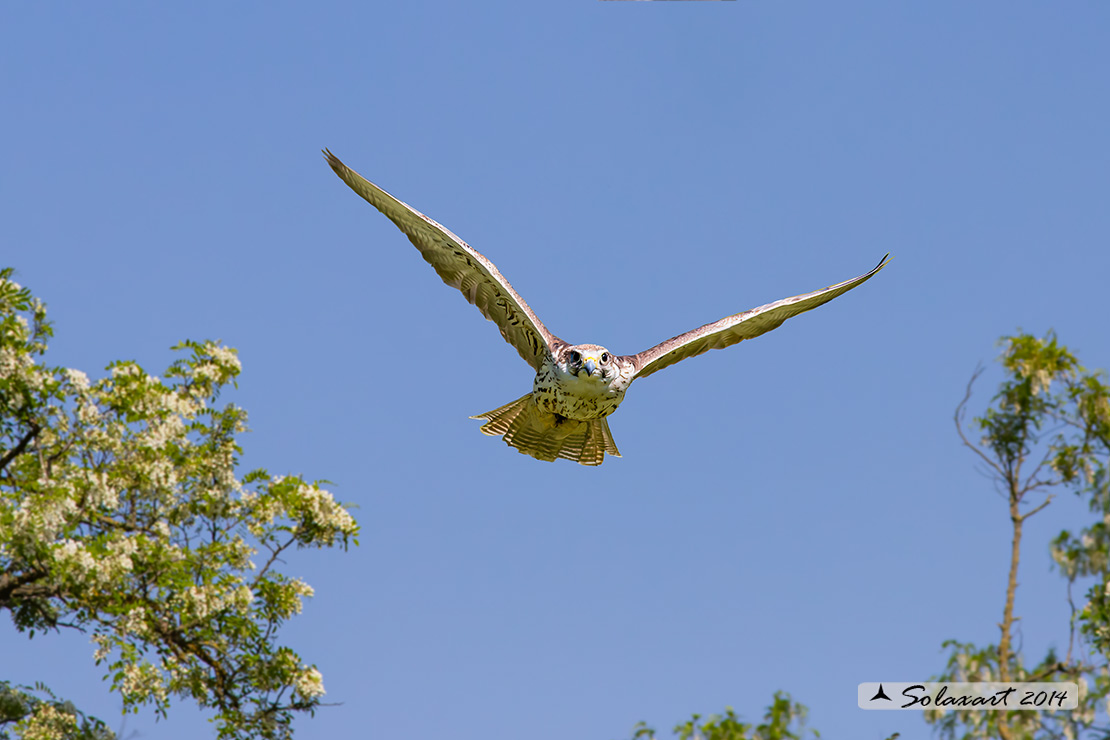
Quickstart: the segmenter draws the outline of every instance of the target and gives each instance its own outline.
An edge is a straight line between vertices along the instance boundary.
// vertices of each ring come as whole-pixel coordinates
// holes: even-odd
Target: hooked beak
[[[594,358],[590,357],[586,357],[583,362],[583,366],[591,377],[595,374],[596,366],[597,368]]]

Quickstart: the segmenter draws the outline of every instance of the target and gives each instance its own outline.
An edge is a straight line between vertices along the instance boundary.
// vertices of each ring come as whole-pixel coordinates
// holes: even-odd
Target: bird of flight
[[[386,216],[407,236],[446,284],[459,289],[467,300],[498,326],[503,337],[536,372],[532,391],[514,401],[474,418],[487,421],[479,430],[490,436],[502,435],[506,443],[522,453],[549,462],[561,457],[586,465],[600,465],[607,454],[620,457],[606,419],[618,408],[630,383],[687,358],[753,338],[780,326],[785,320],[822,305],[867,281],[888,263],[888,254],[875,268],[859,277],[813,292],[776,301],[691,330],[634,355],[615,355],[597,344],[570,344],[551,333],[490,261],[440,224],[405,204],[343,164],[335,155],[325,148],[324,155],[334,172],[353,190]]]

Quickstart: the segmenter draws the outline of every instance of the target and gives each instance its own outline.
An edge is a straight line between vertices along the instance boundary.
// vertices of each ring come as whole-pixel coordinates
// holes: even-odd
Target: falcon
[[[443,226],[366,180],[325,148],[324,156],[335,173],[353,190],[387,217],[406,235],[446,284],[457,289],[500,329],[502,336],[536,372],[532,391],[503,406],[472,418],[486,421],[479,431],[492,436],[501,436],[508,445],[539,460],[552,461],[561,458],[592,466],[603,464],[606,454],[620,457],[606,418],[619,407],[630,384],[687,358],[759,336],[780,326],[785,320],[822,305],[869,280],[888,263],[888,253],[873,270],[855,278],[816,291],[776,301],[691,330],[634,355],[615,355],[599,344],[571,344],[552,334],[489,260]]]

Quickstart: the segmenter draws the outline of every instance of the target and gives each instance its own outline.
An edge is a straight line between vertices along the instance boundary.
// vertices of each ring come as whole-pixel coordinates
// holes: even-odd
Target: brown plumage
[[[444,227],[360,176],[325,148],[324,155],[332,169],[352,189],[391,220],[405,234],[448,285],[456,288],[500,329],[502,336],[536,372],[532,392],[513,402],[473,418],[487,420],[480,430],[487,435],[502,436],[505,442],[522,453],[548,462],[562,457],[585,465],[601,465],[606,454],[620,456],[606,419],[615,411],[632,381],[709,350],[723,348],[772,330],[790,318],[828,302],[875,276],[888,262],[888,254],[874,269],[852,280],[736,314],[676,336],[636,355],[616,356],[600,345],[567,343],[550,332],[491,262]]]
[[[506,443],[540,460],[551,461],[561,458],[578,462],[584,465],[601,465],[606,453],[620,457],[605,417],[581,421],[542,411],[537,405],[532,393],[528,393],[517,400],[489,412],[471,418],[488,420],[480,429],[484,434],[503,437]]]

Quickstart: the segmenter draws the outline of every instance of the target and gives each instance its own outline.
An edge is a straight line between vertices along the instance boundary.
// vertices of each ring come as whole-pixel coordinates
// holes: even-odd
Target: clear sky
[[[1110,5],[1098,2],[533,2],[414,0],[392,3],[5,3],[0,12],[0,260],[48,303],[57,331],[49,361],[98,374],[110,360],[131,358],[158,375],[179,339],[219,339],[239,349],[244,371],[233,399],[251,412],[243,466],[330,480],[337,498],[357,504],[363,545],[349,553],[294,553],[286,567],[318,592],[283,636],[323,672],[332,707],[298,723],[298,738],[623,740],[641,718],[659,728],[730,705],[754,719],[779,688],[811,707],[811,723],[827,738],[927,737],[918,715],[857,710],[859,681],[925,679],[943,669],[942,639],[997,640],[1009,535],[1004,506],[956,438],[951,416],[977,363],[993,364],[1000,334],[1051,329],[1091,367],[1110,367],[1105,297],[1110,266]],[[596,469],[532,460],[479,433],[475,415],[517,398],[531,387],[532,372],[480,314],[441,282],[399,231],[335,177],[318,153],[326,145],[356,170],[442,223],[493,260],[556,335],[629,354],[719,317],[859,275],[892,251],[893,263],[869,283],[755,341],[692,359],[635,384],[610,424],[623,456]],[[27,684],[40,679],[90,712],[117,722],[119,704],[100,680],[87,639],[74,634],[27,639],[0,624],[0,674]],[[1063,582],[1048,570],[1047,540],[1082,511],[1065,498],[1032,521],[1017,607],[1030,659],[1067,640]],[[132,716],[124,732],[164,740],[209,736],[202,716],[178,704],[167,721]],[[1000,376],[991,366],[972,403],[982,409]]]

